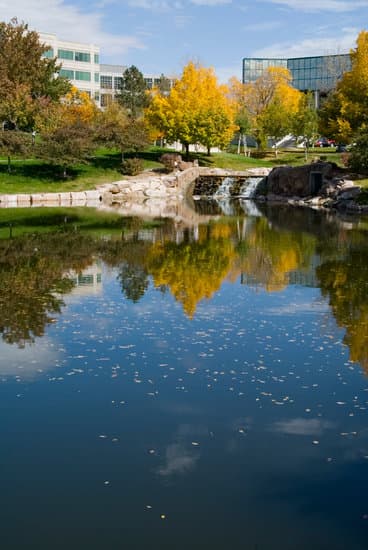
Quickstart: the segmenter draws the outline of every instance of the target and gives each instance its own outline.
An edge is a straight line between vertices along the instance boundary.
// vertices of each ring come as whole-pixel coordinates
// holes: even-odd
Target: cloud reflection
[[[294,418],[294,419],[276,422],[272,426],[272,431],[278,432],[290,435],[299,435],[304,436],[321,435],[325,430],[334,428],[334,424],[328,421],[323,421],[318,419],[314,419]]]
[[[185,447],[184,443],[179,442],[168,445],[165,454],[165,463],[162,467],[158,469],[158,474],[162,476],[167,477],[176,474],[184,474],[193,469],[200,456],[199,450],[192,451]]]

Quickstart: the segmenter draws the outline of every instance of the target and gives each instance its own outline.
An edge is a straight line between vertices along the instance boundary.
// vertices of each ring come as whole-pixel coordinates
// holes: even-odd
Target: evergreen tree
[[[144,108],[148,106],[148,100],[149,98],[145,81],[142,73],[133,64],[131,67],[127,68],[122,77],[122,86],[120,92],[116,97],[117,101],[126,108],[130,116],[136,118],[142,113]]]

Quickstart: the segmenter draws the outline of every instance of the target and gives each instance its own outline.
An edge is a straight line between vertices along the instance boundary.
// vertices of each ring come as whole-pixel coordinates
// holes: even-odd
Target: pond
[[[146,220],[86,209],[0,209],[0,289],[1,516],[1,541],[3,550],[118,549],[364,550],[368,544],[368,223],[365,219],[341,218],[334,214],[283,206],[271,207],[227,201],[225,205],[197,201],[190,225],[180,218]]]

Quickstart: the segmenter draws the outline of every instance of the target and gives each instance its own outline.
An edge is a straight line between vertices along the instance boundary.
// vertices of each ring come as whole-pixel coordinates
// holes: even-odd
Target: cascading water
[[[213,196],[224,215],[230,216],[234,214],[234,209],[231,200],[231,189],[234,183],[234,178],[230,177],[225,177],[220,186],[214,194]]]
[[[246,181],[242,186],[239,195],[243,198],[254,198],[256,195],[257,189],[259,184],[263,179],[263,177],[249,177]]]
[[[260,212],[252,199],[256,196],[258,185],[263,179],[263,177],[248,177],[241,187],[238,194],[236,195],[240,200],[241,206],[245,213],[251,216],[259,216]],[[224,215],[234,215],[234,207],[233,200],[236,196],[231,193],[232,188],[236,182],[236,178],[230,176],[223,179],[222,183],[214,194],[213,198],[221,209]]]
[[[232,177],[225,177],[217,190],[214,194],[214,198],[230,197],[231,194],[230,191],[234,183],[234,178]]]

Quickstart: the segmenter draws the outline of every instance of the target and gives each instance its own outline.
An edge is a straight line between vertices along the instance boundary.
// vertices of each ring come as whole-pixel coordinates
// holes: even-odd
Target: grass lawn
[[[24,160],[12,159],[11,174],[7,170],[7,160],[0,157],[0,194],[39,193],[48,192],[77,191],[89,189],[93,189],[96,185],[124,179],[126,177],[120,172],[121,156],[119,152],[102,149],[97,152],[95,157],[91,158],[89,163],[77,165],[69,169],[67,178],[62,177],[62,168],[32,159]],[[303,150],[294,150],[292,151],[279,151],[277,158],[274,151],[269,151],[257,157],[247,157],[231,153],[215,153],[208,157],[204,154],[192,153],[190,160],[198,159],[200,166],[216,167],[237,170],[244,170],[250,167],[270,167],[285,164],[296,166],[306,163]],[[152,148],[137,155],[143,162],[145,170],[162,170],[163,166],[158,160],[163,153],[170,151],[156,147]],[[311,162],[316,157],[341,164],[340,154],[319,149],[311,149],[307,162]]]

